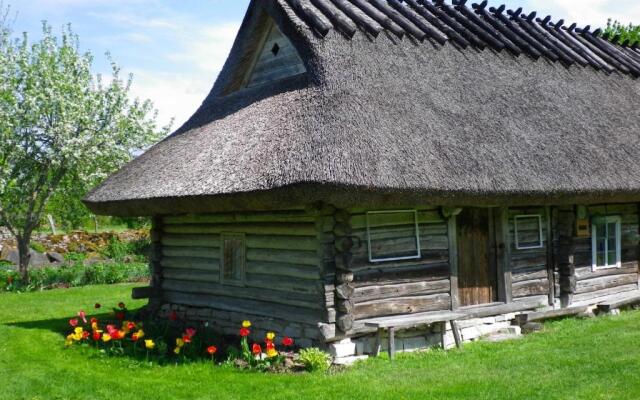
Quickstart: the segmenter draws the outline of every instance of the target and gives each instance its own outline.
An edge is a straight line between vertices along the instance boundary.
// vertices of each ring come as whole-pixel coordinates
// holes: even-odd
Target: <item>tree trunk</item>
[[[23,236],[17,236],[16,239],[18,247],[19,259],[19,264],[18,269],[21,279],[24,284],[28,284],[29,282],[28,268],[30,260],[30,246],[31,234]]]

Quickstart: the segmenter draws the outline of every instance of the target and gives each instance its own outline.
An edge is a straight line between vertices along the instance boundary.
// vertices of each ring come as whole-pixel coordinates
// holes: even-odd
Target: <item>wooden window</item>
[[[517,250],[544,248],[542,226],[542,215],[519,215],[514,217],[514,227],[515,245]]]
[[[241,285],[244,283],[245,277],[246,247],[244,234],[235,234],[223,233],[221,236],[221,250],[222,254],[221,261],[221,282],[231,284]]]
[[[592,270],[606,268],[621,268],[621,216],[606,216],[604,217],[596,217],[592,219]]]
[[[421,258],[417,211],[413,210],[392,210],[388,211],[371,211],[366,213],[367,240],[369,261],[374,262],[394,261]]]

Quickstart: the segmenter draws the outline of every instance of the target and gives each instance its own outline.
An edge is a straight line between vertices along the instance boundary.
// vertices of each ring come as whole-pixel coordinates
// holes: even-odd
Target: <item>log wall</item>
[[[509,236],[512,297],[514,301],[523,300],[537,297],[546,303],[551,289],[550,276],[548,268],[548,243],[547,210],[543,207],[514,207],[507,210]],[[520,215],[540,215],[542,230],[542,248],[519,249],[516,246],[515,233],[515,218]],[[535,240],[539,235],[538,223],[531,224],[519,219],[518,228],[519,237],[528,240]]]
[[[588,302],[597,298],[626,291],[638,289],[638,259],[639,221],[638,208],[636,204],[616,204],[614,205],[599,205],[586,207],[589,219],[599,216],[612,215],[617,215],[621,217],[622,222],[621,255],[622,267],[592,270],[592,237],[573,237],[574,279],[569,284],[572,290],[572,303]]]
[[[236,321],[228,321],[233,333],[241,320],[257,317],[271,319],[281,326],[291,323],[304,327],[308,339],[310,330],[317,329],[318,322],[329,322],[324,282],[326,273],[333,260],[333,238],[330,232],[334,224],[323,216],[301,210],[287,211],[187,216],[167,216],[162,219],[161,248],[162,284],[162,297],[166,304],[209,309],[214,310],[212,321],[217,315]],[[222,233],[241,233],[245,235],[246,250],[245,279],[240,283],[221,282],[220,275],[221,237]],[[274,329],[265,325],[264,329]]]
[[[430,311],[448,310],[451,306],[449,271],[449,241],[447,233],[447,222],[436,207],[423,207],[418,209],[418,224],[420,237],[421,259],[378,262],[370,262],[368,256],[366,221],[365,210],[351,209],[350,225],[354,244],[352,248],[352,257],[350,268],[353,273],[353,292],[351,299],[353,304],[354,328],[358,328],[358,320],[374,317]],[[384,230],[388,228],[389,246],[397,246],[400,252],[407,245],[406,230],[394,225],[394,219],[390,218]]]

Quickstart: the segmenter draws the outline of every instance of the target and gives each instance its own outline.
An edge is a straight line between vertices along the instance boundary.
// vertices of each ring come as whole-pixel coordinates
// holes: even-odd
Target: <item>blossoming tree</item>
[[[109,80],[92,73],[92,54],[80,52],[78,37],[67,26],[57,38],[44,22],[42,39],[31,44],[26,34],[15,40],[3,23],[0,35],[0,225],[7,227],[16,238],[19,254],[19,271],[24,282],[28,281],[29,250],[31,234],[39,225],[45,206],[52,195],[63,186],[87,187],[128,161],[135,154],[167,133],[168,127],[159,130],[156,124],[156,116],[151,102],[130,99],[131,77],[122,80],[119,67],[112,62]]]

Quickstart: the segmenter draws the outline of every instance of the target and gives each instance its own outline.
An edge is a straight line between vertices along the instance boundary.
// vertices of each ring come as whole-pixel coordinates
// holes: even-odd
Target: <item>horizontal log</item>
[[[317,252],[290,250],[268,249],[250,249],[247,250],[246,257],[247,261],[277,262],[313,266],[319,266],[321,261],[320,257],[318,256]]]
[[[220,278],[220,274],[219,271],[209,271],[188,269],[162,268],[162,275],[164,279],[183,280],[199,282],[219,282]]]
[[[630,284],[621,286],[617,286],[601,290],[589,292],[578,294],[573,296],[573,304],[579,303],[583,303],[594,304],[599,300],[605,297],[618,294],[623,293],[634,290],[638,290],[638,286],[637,282],[634,284]]]
[[[358,303],[367,301],[400,297],[423,295],[442,293],[448,293],[450,290],[450,284],[449,279],[443,279],[434,281],[407,283],[403,283],[386,285],[364,286],[356,288],[352,298],[354,302]]]
[[[512,253],[511,262],[512,270],[526,269],[539,266],[545,268],[547,261],[546,249],[540,249],[541,251],[534,253],[522,254]]]
[[[315,223],[255,223],[244,225],[234,224],[202,225],[198,224],[180,225],[168,225],[163,228],[165,232],[171,234],[209,234],[232,233],[239,233],[265,235],[302,236],[310,236],[315,237],[317,232]]]
[[[317,266],[313,266],[297,264],[292,264],[279,262],[247,261],[246,266],[246,272],[252,274],[263,274],[272,275],[279,278],[295,278],[313,280],[320,280],[320,270]]]
[[[173,216],[167,216],[163,218],[164,224],[168,225],[191,224],[208,224],[231,223],[244,223],[267,222],[313,222],[315,217],[306,213],[304,210],[297,211],[260,212],[252,212],[216,214],[181,215]]]
[[[512,272],[512,283],[515,283],[532,280],[537,280],[546,278],[548,275],[548,271],[543,266],[539,268],[531,269],[520,272]]]
[[[544,320],[562,317],[575,315],[583,313],[588,310],[588,306],[582,306],[580,307],[575,307],[563,308],[552,310],[543,311],[537,312],[533,312],[523,313],[516,316],[517,323],[521,326],[527,323],[527,322]]]
[[[577,282],[575,294],[580,294],[598,291],[614,287],[627,285],[629,284],[638,283],[638,273],[629,273],[631,274],[611,275],[582,280]]]
[[[164,234],[161,241],[163,246],[190,247],[195,247],[220,248],[220,235],[178,235]]]
[[[211,259],[216,262],[220,257],[220,252],[219,248],[205,247],[186,247],[166,246],[162,246],[162,254],[167,257],[187,257],[198,258]]]
[[[353,315],[356,319],[360,319],[374,317],[390,315],[405,314],[418,312],[447,310],[450,306],[450,295],[448,293],[442,294],[398,298],[378,300],[356,304]]]
[[[614,309],[632,305],[639,304],[640,302],[640,293],[635,293],[631,295],[622,293],[602,303],[598,304],[598,312],[608,313]]]
[[[217,296],[222,296],[228,298],[249,299],[262,301],[268,303],[274,303],[306,308],[311,309],[322,309],[324,308],[319,295],[312,295],[304,293],[300,293],[288,292],[286,296],[282,296],[282,292],[263,288],[249,287],[244,288],[240,287],[208,282],[199,282],[165,279],[162,283],[162,288],[169,291],[197,294],[201,294]]]
[[[448,262],[448,250],[423,250],[421,253],[421,259],[412,259],[393,261],[386,261],[373,263],[369,262],[368,256],[364,254],[358,255],[354,255],[351,265],[351,270],[355,271],[372,270],[383,268],[389,268],[394,265],[396,266],[423,265],[428,265],[439,264]]]
[[[282,292],[285,297],[289,293],[303,293],[323,296],[323,285],[319,280],[317,281],[288,277],[287,279],[282,279],[276,275],[252,274],[246,274],[245,285],[249,288],[253,287],[258,288],[270,289]]]
[[[246,244],[248,248],[271,249],[296,250],[318,251],[321,245],[315,237],[293,236],[286,236],[246,235]]]
[[[343,313],[347,314],[352,312],[354,308],[354,302],[350,300],[339,300],[336,302],[336,306],[337,310]]]
[[[621,268],[609,268],[593,270],[592,266],[584,266],[575,268],[575,276],[578,281],[588,279],[612,275],[636,273],[638,272],[638,261],[629,262],[622,263]]]
[[[405,224],[406,223],[410,224],[414,223],[413,215],[409,213],[388,213],[386,214],[374,214],[370,215],[370,220],[375,222],[376,227],[396,226]],[[437,223],[445,223],[445,221],[442,217],[439,210],[422,210],[417,213],[418,224]],[[355,214],[351,216],[350,223],[353,230],[367,228],[367,218],[366,214]]]
[[[163,257],[160,263],[162,267],[167,268],[190,269],[212,271],[219,271],[219,261],[215,260],[211,260],[199,258],[179,257]]]
[[[335,294],[338,299],[346,300],[350,299],[353,295],[355,290],[353,286],[351,284],[347,283],[342,283],[344,284],[337,285],[335,288]]]
[[[354,287],[374,285],[397,284],[415,282],[428,281],[444,279],[449,277],[449,266],[447,262],[442,262],[431,264],[426,264],[418,262],[413,262],[406,265],[398,265],[394,263],[394,265],[381,264],[379,268],[359,271],[354,277]]]
[[[522,297],[547,294],[549,291],[549,282],[547,278],[545,278],[514,283],[512,286],[512,293],[513,297]]]
[[[336,326],[340,331],[345,332],[349,331],[353,326],[354,318],[352,314],[341,314],[343,315],[338,315],[336,319]]]
[[[296,306],[290,306],[278,304],[266,301],[259,301],[245,298],[217,296],[208,294],[202,294],[186,293],[179,291],[165,290],[163,293],[164,300],[169,303],[189,306],[204,307],[243,314],[244,318],[249,319],[254,315],[270,318],[279,318],[286,321],[310,324],[315,326],[322,316],[320,310],[314,310]]]

